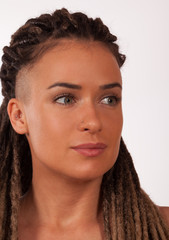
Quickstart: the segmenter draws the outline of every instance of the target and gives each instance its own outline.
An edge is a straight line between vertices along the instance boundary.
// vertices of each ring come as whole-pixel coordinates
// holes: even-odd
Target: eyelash
[[[70,105],[68,104],[58,103],[57,100],[60,100],[58,99],[69,97],[73,99],[75,103],[75,98],[72,94],[68,93],[64,93],[66,94],[62,94],[55,97],[54,102],[59,104],[62,105]]]
[[[72,104],[76,102],[74,95],[73,95],[69,93],[66,93],[62,94],[58,96],[55,97],[54,102],[55,103],[57,103],[61,105],[72,105]],[[115,103],[111,104],[105,104],[106,105],[115,106],[121,101],[121,97],[119,97],[115,94],[111,95],[109,95],[102,98],[101,101],[106,98],[110,98],[109,99],[111,98],[115,100]],[[73,103],[72,102],[70,103],[62,103],[56,102],[60,99],[61,99],[63,98],[69,98],[73,99]],[[105,103],[101,103],[103,104]]]

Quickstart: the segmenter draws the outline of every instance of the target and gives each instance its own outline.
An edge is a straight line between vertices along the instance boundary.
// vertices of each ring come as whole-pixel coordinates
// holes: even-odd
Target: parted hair
[[[7,111],[7,106],[10,99],[16,97],[16,81],[19,71],[24,67],[33,64],[49,49],[55,46],[61,39],[71,39],[91,41],[99,41],[109,48],[116,59],[120,68],[125,61],[125,55],[120,53],[118,44],[116,43],[117,37],[111,34],[107,26],[103,24],[100,18],[93,19],[80,12],[70,13],[67,9],[63,8],[55,11],[53,14],[44,14],[39,17],[30,19],[12,35],[10,45],[3,48],[2,64],[0,72],[3,100],[0,110],[0,240],[18,240],[18,212],[20,201],[20,197],[26,193],[30,186],[32,178],[32,162],[30,148],[26,136],[17,134],[12,128]],[[150,199],[142,189],[131,157],[122,138],[121,138],[119,154],[115,164],[108,172],[104,174],[101,187],[100,202],[103,214],[105,239],[111,240],[165,240],[169,239],[169,230],[164,221],[160,215],[158,208]]]

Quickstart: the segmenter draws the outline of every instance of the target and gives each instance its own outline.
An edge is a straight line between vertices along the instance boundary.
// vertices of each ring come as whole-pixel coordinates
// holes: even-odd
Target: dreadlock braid
[[[48,50],[57,45],[60,40],[65,39],[71,39],[93,41],[99,41],[109,48],[116,59],[120,68],[125,61],[125,55],[119,53],[119,47],[116,43],[117,38],[109,32],[109,30],[99,18],[94,19],[88,18],[85,14],[78,12],[70,14],[65,8],[56,11],[52,14],[44,14],[37,18],[30,19],[12,35],[10,46],[4,47],[0,75],[2,86],[2,94],[4,98],[0,110],[0,206],[0,240],[18,240],[17,227],[17,219],[19,204],[19,198],[28,191],[32,178],[32,165],[31,154],[28,142],[25,136],[17,134],[12,127],[7,112],[7,106],[10,99],[16,96],[16,86],[17,76],[21,69],[28,65],[32,65]],[[116,239],[121,240],[129,239],[146,240],[150,239],[157,240],[165,240],[169,239],[169,231],[159,213],[158,209],[141,188],[138,177],[133,164],[132,159],[122,139],[121,140],[119,155],[114,166],[104,175],[101,188],[101,201],[103,212],[105,236],[106,240]]]
[[[141,189],[138,177],[133,164],[132,159],[122,139],[121,140],[119,155],[115,164],[113,168],[106,173],[103,178],[102,186],[103,202],[103,211],[107,206],[111,205],[111,211],[106,213],[109,220],[105,225],[110,227],[105,227],[105,233],[108,239],[119,239],[117,240],[126,239],[142,239],[147,240],[151,239],[156,240],[161,239],[167,240],[169,236],[169,232],[168,228],[160,215],[157,207],[150,199],[145,192]],[[109,203],[106,201],[103,199],[109,199]],[[107,196],[109,194],[111,198]],[[112,232],[110,235],[110,230]]]

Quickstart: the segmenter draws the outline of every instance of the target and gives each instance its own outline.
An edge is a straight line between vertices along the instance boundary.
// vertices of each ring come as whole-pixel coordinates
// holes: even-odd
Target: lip
[[[72,149],[85,156],[90,157],[94,157],[99,155],[102,154],[107,146],[106,144],[102,143],[84,143],[86,144],[82,144],[72,147]]]

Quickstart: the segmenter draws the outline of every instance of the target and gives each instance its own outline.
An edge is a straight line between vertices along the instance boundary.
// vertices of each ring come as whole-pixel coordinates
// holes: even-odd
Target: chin
[[[87,169],[87,167],[82,169],[78,168],[79,169],[74,170],[73,175],[71,173],[71,178],[73,178],[77,180],[84,181],[91,181],[99,178],[102,179],[103,175],[112,168],[114,164],[110,164],[112,165],[105,166],[105,165],[103,166],[99,165],[101,166],[96,165],[98,166],[88,167]]]

